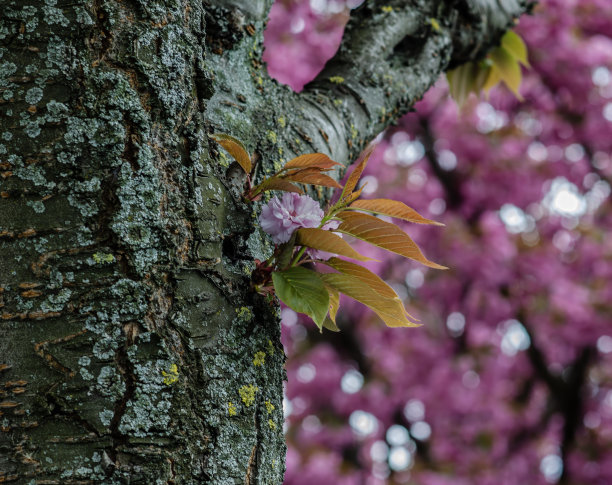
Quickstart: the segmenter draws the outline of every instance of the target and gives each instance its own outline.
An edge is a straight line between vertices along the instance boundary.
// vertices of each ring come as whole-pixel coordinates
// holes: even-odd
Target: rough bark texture
[[[378,132],[409,109],[447,66],[483,53],[527,6],[521,1],[413,1],[369,2],[355,11],[340,51],[314,83],[298,95],[269,79],[261,62],[263,26],[272,0],[0,0],[0,482],[31,484],[235,484],[281,484],[284,470],[282,398],[283,360],[277,309],[249,289],[254,258],[265,259],[272,248],[256,227],[253,209],[242,202],[243,176],[208,139],[208,132],[227,132],[243,140],[259,161],[256,178],[300,152],[322,151],[348,163]]]

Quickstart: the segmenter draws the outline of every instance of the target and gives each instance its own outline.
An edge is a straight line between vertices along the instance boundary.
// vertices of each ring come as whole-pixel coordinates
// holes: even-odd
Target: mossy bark
[[[490,13],[463,2],[415,2],[410,8],[400,1],[391,13],[372,0],[356,11],[341,50],[318,79],[299,95],[269,79],[261,62],[262,32],[271,0],[0,0],[0,482],[31,484],[281,484],[284,470],[282,393],[283,359],[277,307],[251,291],[250,278],[256,259],[265,259],[273,248],[256,226],[255,211],[243,202],[244,174],[207,139],[210,132],[225,132],[242,139],[258,160],[256,179],[296,154],[321,150],[346,163],[382,129],[410,107],[457,54],[479,55],[526,6],[513,1],[498,23],[484,21]],[[372,59],[364,39],[381,37],[387,28],[394,31],[384,57]],[[430,18],[437,18],[441,29],[432,30]],[[471,36],[459,30],[469,25]]]

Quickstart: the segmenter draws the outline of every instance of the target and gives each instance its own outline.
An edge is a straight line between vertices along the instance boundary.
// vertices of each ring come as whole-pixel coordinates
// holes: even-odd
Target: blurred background
[[[288,447],[286,485],[418,484],[441,485],[612,484],[612,200],[612,3],[608,0],[544,0],[515,29],[527,42],[532,69],[523,71],[522,103],[503,87],[495,88],[488,99],[471,97],[461,112],[448,96],[444,78],[395,127],[382,134],[366,172],[364,196],[402,200],[425,216],[446,223],[446,228],[404,226],[430,259],[450,267],[446,272],[430,270],[411,261],[394,259],[386,252],[382,263],[369,266],[389,282],[424,326],[414,329],[388,329],[373,313],[348,299],[342,303],[339,318],[340,333],[319,333],[313,323],[289,309],[282,310],[283,340],[288,357],[285,408]],[[359,6],[360,0],[276,0],[266,32],[265,58],[271,75],[299,92],[336,50],[351,8]]]

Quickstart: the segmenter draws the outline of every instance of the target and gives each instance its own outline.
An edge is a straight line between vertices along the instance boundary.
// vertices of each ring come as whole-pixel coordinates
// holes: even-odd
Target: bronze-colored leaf
[[[236,138],[226,134],[219,133],[208,135],[216,141],[234,158],[247,174],[250,174],[252,167],[250,156],[241,141]]]
[[[401,202],[388,199],[369,199],[367,200],[357,200],[350,205],[350,208],[358,209],[364,211],[388,216],[416,223],[443,226],[441,223],[427,219],[420,215],[418,212]]]
[[[339,273],[328,273],[320,275],[326,284],[335,288],[340,292],[362,303],[372,309],[385,323],[388,327],[410,327],[419,326],[419,324],[408,319],[404,307],[398,299],[386,298],[382,296],[358,278],[350,275]]]
[[[365,283],[382,296],[386,298],[399,298],[395,291],[377,275],[366,268],[357,264],[334,257],[324,262],[324,263],[342,273],[356,277]]]
[[[336,216],[343,221],[337,230],[363,240],[378,247],[417,261],[427,266],[437,269],[447,269],[447,268],[431,261],[426,258],[413,240],[395,224],[389,223],[370,215],[349,211],[343,211]]]
[[[319,250],[325,251],[330,253],[337,254],[361,261],[367,261],[373,259],[364,256],[355,251],[344,239],[330,231],[316,228],[301,228],[297,230],[297,239],[296,244]]]
[[[283,176],[284,179],[305,184],[309,184],[329,187],[338,188],[343,188],[339,183],[332,178],[322,173],[320,169],[314,168],[308,168],[289,173]]]
[[[356,187],[359,180],[368,162],[369,158],[372,153],[373,149],[371,146],[365,153],[362,161],[356,166],[351,174],[348,179],[342,192],[341,199],[346,197],[350,195]]]
[[[329,295],[329,317],[335,324],[336,320],[337,312],[339,308],[339,292],[335,288],[331,286],[327,286],[328,291]]]
[[[299,194],[305,193],[297,186],[284,179],[276,177],[272,177],[265,180],[253,191],[257,194],[266,191],[275,190],[298,193]]]
[[[340,166],[341,164],[334,161],[326,155],[321,153],[312,153],[301,155],[291,160],[284,165],[283,170],[299,168],[303,168],[314,167],[326,170],[333,168],[335,166]]]
[[[339,306],[339,292],[333,286],[326,285],[329,295],[329,310],[328,314],[323,322],[323,327],[331,331],[335,332],[339,332],[340,330],[336,323],[336,317]]]
[[[395,290],[377,275],[366,268],[357,264],[334,257],[323,263],[342,273],[356,277],[369,286],[380,295],[385,298],[395,299],[403,305]],[[416,320],[413,316],[404,310],[409,319]]]
[[[365,184],[351,194],[341,199],[341,203],[346,206],[350,204],[354,201],[358,199],[362,192],[366,184]]]

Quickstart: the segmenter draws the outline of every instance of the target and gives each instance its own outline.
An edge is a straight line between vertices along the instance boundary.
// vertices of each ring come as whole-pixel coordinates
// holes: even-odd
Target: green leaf
[[[425,218],[416,211],[403,203],[398,201],[387,199],[368,199],[364,200],[358,200],[352,203],[349,207],[349,209],[357,209],[368,212],[375,213],[392,217],[405,220],[410,222],[443,226],[443,224]]]
[[[328,330],[335,332],[340,332],[340,329],[334,321],[328,316],[327,315],[325,319],[323,322],[322,326]]]
[[[449,90],[452,97],[460,107],[464,105],[471,92],[478,94],[478,89],[476,85],[476,80],[478,77],[479,71],[479,67],[476,63],[468,62],[452,70],[448,71],[446,75],[449,86]]]
[[[498,70],[491,68],[488,71],[487,77],[482,87],[483,91],[488,94],[489,91],[499,83],[501,82],[501,78]]]
[[[364,256],[355,251],[344,239],[330,231],[317,228],[301,228],[297,230],[297,244],[311,248],[316,249],[362,261],[367,261],[373,259]]]
[[[524,66],[528,68],[530,67],[526,45],[520,36],[514,32],[509,30],[503,35],[501,43],[502,47],[506,49],[516,60]]]
[[[400,301],[396,299],[388,298],[383,297],[360,279],[350,275],[338,273],[329,273],[325,274],[321,274],[321,278],[329,285],[335,288],[340,292],[362,303],[372,309],[385,323],[388,327],[411,327],[420,325],[408,319],[404,308]]]
[[[291,263],[296,242],[298,232],[294,231],[291,236],[288,242],[281,244],[278,249],[278,254],[276,257],[276,264],[278,268],[282,269],[286,267]]]
[[[217,134],[211,134],[208,136],[216,141],[234,158],[247,174],[250,174],[252,168],[250,156],[241,141],[236,138],[226,134],[219,133]]]
[[[519,92],[522,76],[518,61],[503,47],[496,47],[488,55],[493,63],[492,68],[498,74],[501,79],[515,95],[519,100],[523,99]]]
[[[307,154],[301,155],[291,160],[284,165],[283,170],[301,168],[315,167],[324,170],[328,170],[336,166],[340,166],[341,164],[334,161],[326,155],[321,153],[311,153]]]
[[[329,294],[323,282],[318,274],[313,271],[300,267],[295,267],[284,271],[276,271],[272,273],[272,279],[276,294],[280,300],[296,312],[303,313],[311,317],[317,326],[321,329],[329,308]]]
[[[381,248],[395,253],[410,259],[415,260],[427,266],[437,269],[447,269],[447,268],[431,261],[426,258],[413,240],[395,224],[389,223],[370,215],[349,211],[343,211],[336,216],[343,221],[336,231],[348,234]]]
[[[508,30],[503,37],[500,46],[491,50],[484,61],[478,63],[468,62],[452,70],[447,72],[450,93],[459,106],[463,105],[472,91],[478,96],[482,90],[486,93],[501,81],[505,83],[518,99],[522,100],[519,90],[522,77],[519,63],[530,68],[527,56],[527,49],[522,39],[515,33]]]

